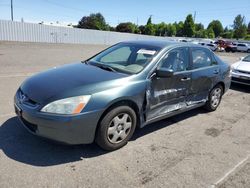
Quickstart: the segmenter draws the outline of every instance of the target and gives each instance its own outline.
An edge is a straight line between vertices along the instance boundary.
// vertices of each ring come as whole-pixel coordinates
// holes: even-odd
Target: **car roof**
[[[183,43],[184,42],[178,42],[166,40],[138,40],[136,41],[126,41],[121,43],[125,43],[136,44],[142,45],[146,45],[153,46],[163,49],[163,48],[174,47],[188,47],[186,46],[191,47],[191,46],[198,47],[202,47],[199,45],[187,42]]]

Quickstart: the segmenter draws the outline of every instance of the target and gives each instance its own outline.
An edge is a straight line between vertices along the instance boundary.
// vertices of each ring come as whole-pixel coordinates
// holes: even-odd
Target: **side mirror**
[[[173,76],[174,72],[172,69],[162,68],[160,68],[156,70],[156,76],[164,78],[171,77]]]

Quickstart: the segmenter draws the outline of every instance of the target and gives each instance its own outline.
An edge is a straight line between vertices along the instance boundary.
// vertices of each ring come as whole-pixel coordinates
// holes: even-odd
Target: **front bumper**
[[[26,105],[19,104],[15,102],[15,111],[23,125],[28,131],[35,135],[50,139],[55,141],[60,142],[67,144],[88,144],[93,142],[95,137],[95,133],[99,119],[103,112],[102,110],[82,113],[83,114],[71,116],[53,115],[43,113],[32,110],[25,106]]]
[[[232,81],[233,83],[237,83],[241,84],[248,85],[250,86],[250,74],[242,73],[239,72],[235,73],[237,72],[232,72]]]

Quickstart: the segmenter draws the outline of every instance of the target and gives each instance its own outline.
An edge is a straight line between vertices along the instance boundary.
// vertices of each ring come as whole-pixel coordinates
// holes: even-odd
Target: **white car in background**
[[[247,52],[250,53],[250,45],[249,45],[245,43],[238,43],[237,46],[237,51]]]
[[[250,86],[250,55],[247,56],[239,59],[241,60],[235,63],[231,66],[232,72],[232,82],[248,85]]]
[[[213,51],[216,51],[218,47],[216,44],[212,43],[206,43],[200,42],[199,44],[208,48]]]
[[[205,46],[213,51],[216,51],[218,47],[216,44],[211,44],[213,43],[209,44],[205,44]]]

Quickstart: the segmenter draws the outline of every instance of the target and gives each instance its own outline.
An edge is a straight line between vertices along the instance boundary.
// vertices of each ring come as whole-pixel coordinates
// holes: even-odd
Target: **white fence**
[[[90,44],[101,44],[110,45],[122,41],[130,40],[153,39],[167,40],[167,37],[160,37],[140,35],[134,34],[114,32],[93,30],[72,28],[60,27],[44,25],[29,23],[16,22],[4,20],[0,20],[0,41],[10,41],[33,42],[57,43]]]

